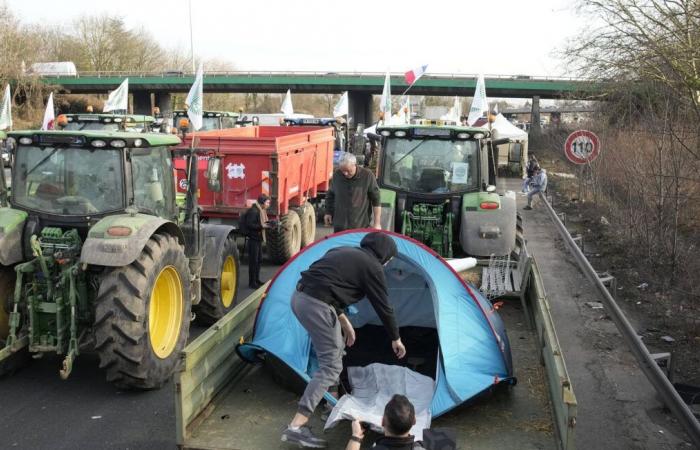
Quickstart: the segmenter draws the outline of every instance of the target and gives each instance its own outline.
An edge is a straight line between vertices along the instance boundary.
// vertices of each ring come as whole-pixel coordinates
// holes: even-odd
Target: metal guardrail
[[[227,76],[267,76],[271,77],[282,76],[341,77],[384,77],[386,72],[366,72],[304,71],[208,71],[204,74],[208,77]],[[194,76],[194,72],[184,71],[99,71],[97,72],[81,72],[77,74],[43,74],[38,76],[45,78],[70,78],[93,77],[101,78],[112,77],[129,77],[138,78],[153,77],[170,78],[175,77],[190,78]],[[564,81],[585,82],[594,82],[594,80],[576,77],[559,77],[545,76],[485,74],[484,78],[495,80],[530,81],[543,81],[560,82]],[[434,78],[443,79],[462,79],[477,78],[480,74],[440,73],[430,73],[422,76],[426,79]],[[390,77],[404,77],[404,73],[390,73]]]
[[[665,404],[687,433],[694,444],[700,448],[700,424],[673,386],[637,334],[598,275],[571,236],[544,195],[539,194],[552,220],[578,265],[584,274],[599,292],[606,311],[613,321],[632,352],[645,375]]]

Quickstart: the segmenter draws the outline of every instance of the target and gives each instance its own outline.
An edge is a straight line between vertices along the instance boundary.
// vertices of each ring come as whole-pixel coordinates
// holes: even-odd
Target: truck
[[[31,355],[34,359],[50,353],[63,356],[59,374],[64,379],[70,376],[75,358],[86,351],[95,350],[108,381],[127,389],[155,389],[169,380],[179,363],[179,354],[186,344],[193,314],[203,323],[212,324],[235,306],[239,259],[232,227],[201,223],[197,202],[197,155],[193,148],[179,153],[192,168],[183,211],[176,204],[171,148],[181,143],[177,136],[160,134],[95,131],[19,131],[7,133],[13,144],[12,190],[0,213],[0,373],[13,371]],[[210,162],[210,173],[216,173],[218,159]]]
[[[513,254],[517,257],[517,239],[522,230],[516,210],[515,192],[496,193],[496,165],[494,149],[499,142],[493,140],[488,129],[459,126],[452,122],[420,119],[411,124],[377,126],[377,133],[383,137],[377,168],[377,176],[381,197],[382,214],[381,221],[383,229],[407,235],[425,244],[444,257],[463,255],[486,257]]]
[[[432,427],[455,432],[457,448],[509,449],[514,448],[573,449],[577,404],[536,261],[529,256],[508,267],[508,276],[520,281],[509,292],[494,300],[492,308],[496,308],[509,334],[515,376],[521,381],[515,385],[502,385],[432,421]],[[250,295],[218,322],[190,343],[182,353],[182,365],[175,378],[176,440],[179,449],[222,449],[285,448],[280,443],[280,432],[296,411],[299,392],[305,384],[292,378],[279,379],[275,372],[276,358],[266,358],[263,363],[256,365],[244,362],[235,349],[238,343],[249,342],[261,303],[270,290],[269,283]],[[459,273],[473,290],[494,274],[488,260],[479,260],[478,266]],[[323,436],[329,443],[329,448],[344,448],[350,436],[350,423],[327,431]],[[317,434],[325,425],[315,414],[310,423]]]
[[[195,139],[198,146],[212,150],[210,157],[220,159],[223,173],[220,184],[214,184],[205,178],[204,170],[200,172],[200,196],[199,201],[203,217],[209,224],[227,224],[239,229],[238,223],[241,216],[262,193],[268,195],[272,201],[267,216],[277,224],[267,232],[267,246],[268,254],[272,260],[280,263],[287,260],[314,239],[316,227],[315,209],[311,202],[322,191],[327,191],[333,168],[332,164],[334,140],[333,129],[326,127],[300,127],[296,126],[280,127],[252,126],[232,129],[200,132],[186,135],[181,148],[188,147]],[[178,190],[183,191],[188,187],[184,172],[178,171]],[[184,163],[180,160],[175,167],[181,167]],[[200,161],[203,168],[206,161]]]

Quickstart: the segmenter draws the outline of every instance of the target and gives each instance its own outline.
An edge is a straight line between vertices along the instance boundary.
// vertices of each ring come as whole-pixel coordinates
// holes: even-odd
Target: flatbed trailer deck
[[[515,299],[505,299],[498,310],[506,326],[511,345],[517,385],[499,387],[477,399],[433,420],[432,428],[450,428],[456,432],[459,448],[502,448],[573,449],[576,408],[576,401],[560,349],[537,265],[533,261],[523,303]],[[178,447],[185,449],[290,449],[288,444],[280,442],[280,434],[296,410],[298,395],[281,387],[263,367],[253,366],[240,360],[234,350],[237,343],[250,338],[257,309],[267,285],[252,294],[227,315],[187,346],[182,355],[182,369],[176,376],[176,414]],[[329,441],[329,448],[344,448],[350,433],[349,423],[339,425],[322,436]],[[486,261],[479,266],[461,275],[470,280],[479,279]],[[317,431],[323,430],[323,424],[316,413],[310,424]]]

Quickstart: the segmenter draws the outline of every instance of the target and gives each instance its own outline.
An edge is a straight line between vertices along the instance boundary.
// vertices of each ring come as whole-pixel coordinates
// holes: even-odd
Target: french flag
[[[405,73],[405,81],[409,86],[413,84],[423,75],[424,75],[427,69],[428,65],[423,65],[419,67],[411,70]]]

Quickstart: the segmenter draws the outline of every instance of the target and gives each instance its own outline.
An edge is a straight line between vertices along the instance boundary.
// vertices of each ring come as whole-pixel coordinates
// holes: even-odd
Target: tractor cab
[[[232,112],[220,111],[204,111],[202,114],[202,126],[199,131],[215,130],[240,127],[247,124],[239,121],[240,114]],[[187,115],[187,111],[183,110],[175,110],[173,113],[173,127],[181,131],[188,133],[192,131],[191,125]]]
[[[409,125],[379,126],[376,132],[383,137],[378,168],[378,179],[382,201],[382,228],[397,231],[423,242],[445,258],[460,254],[475,256],[505,255],[511,252],[515,244],[516,216],[514,192],[499,196],[495,191],[495,176],[489,130],[481,128],[463,127],[450,122],[421,120]]]
[[[57,117],[56,122],[56,129],[63,131],[88,131],[111,132],[128,132],[143,133],[152,131],[155,121],[154,117],[146,115],[120,114],[104,114],[83,113],[81,114],[62,114]]]
[[[346,146],[346,132],[347,128],[345,123],[341,122],[334,118],[306,118],[301,117],[297,118],[284,118],[283,121],[285,126],[304,126],[325,127],[329,127],[333,128],[335,141],[334,148],[334,165],[337,165],[340,155],[343,152],[347,151]]]

